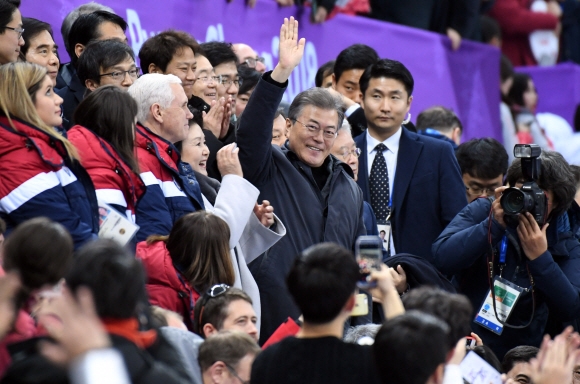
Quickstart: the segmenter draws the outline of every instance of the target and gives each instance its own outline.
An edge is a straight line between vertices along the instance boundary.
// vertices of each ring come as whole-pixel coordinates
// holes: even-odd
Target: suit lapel
[[[408,131],[408,130],[402,127],[402,131],[397,159],[397,167],[395,177],[393,196],[394,204],[394,216],[396,217],[400,211],[408,188],[414,172],[418,159],[423,148],[423,143],[417,140],[417,135]]]
[[[73,92],[74,95],[76,99],[79,103],[83,100],[86,89],[86,88],[81,82],[78,76],[75,71],[72,77],[69,87]]]

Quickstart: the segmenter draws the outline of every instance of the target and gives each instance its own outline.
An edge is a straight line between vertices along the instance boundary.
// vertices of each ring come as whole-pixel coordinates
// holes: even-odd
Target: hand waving
[[[280,30],[279,57],[279,61],[271,76],[273,80],[282,83],[288,79],[292,71],[300,62],[303,56],[305,44],[305,38],[298,39],[298,21],[293,18],[295,17],[290,17],[290,19],[285,18]]]

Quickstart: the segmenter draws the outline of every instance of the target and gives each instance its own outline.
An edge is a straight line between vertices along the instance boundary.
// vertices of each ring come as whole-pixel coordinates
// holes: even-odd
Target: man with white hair
[[[138,109],[135,138],[141,177],[147,188],[146,193],[137,205],[136,220],[140,227],[136,241],[142,241],[152,234],[168,235],[174,222],[183,215],[204,208],[199,184],[193,176],[188,164],[181,162],[180,154],[173,144],[186,138],[189,130],[188,120],[194,117],[188,108],[188,99],[178,77],[174,75],[146,74],[135,81],[128,92],[137,101]]]

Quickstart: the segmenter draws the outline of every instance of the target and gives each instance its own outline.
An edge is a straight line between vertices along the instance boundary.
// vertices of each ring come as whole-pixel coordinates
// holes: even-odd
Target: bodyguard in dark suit
[[[392,230],[390,253],[411,253],[432,261],[431,245],[447,225],[467,203],[464,184],[451,145],[443,141],[415,134],[402,127],[403,122],[410,109],[414,82],[411,74],[402,63],[384,58],[367,69],[359,80],[363,96],[362,105],[364,109],[368,127],[367,131],[354,139],[358,148],[362,149],[357,181],[363,192],[364,199],[370,203],[380,224],[390,223]]]

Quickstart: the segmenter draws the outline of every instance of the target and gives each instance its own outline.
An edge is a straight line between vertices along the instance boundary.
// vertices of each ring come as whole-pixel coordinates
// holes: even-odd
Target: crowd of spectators
[[[577,383],[580,379],[580,167],[573,164],[557,117],[534,113],[538,97],[531,77],[515,73],[507,57],[502,57],[500,83],[504,144],[490,137],[462,141],[464,126],[452,109],[436,105],[419,112],[415,124],[410,121],[415,81],[405,63],[380,57],[370,45],[352,44],[318,70],[316,86],[300,93],[288,104],[281,102],[291,74],[301,62],[306,44],[293,17],[284,20],[280,30],[278,64],[270,69],[252,48],[244,43],[208,42],[201,44],[185,31],[166,30],[145,40],[137,56],[127,44],[125,19],[98,3],[88,3],[69,12],[60,28],[72,62],[61,66],[51,24],[21,16],[18,0],[0,0],[0,383],[410,383],[464,383],[478,358],[488,363],[506,383]],[[531,58],[521,28],[509,29],[499,19],[510,11],[517,22],[522,1],[413,1],[394,5],[370,0],[371,16],[448,34],[457,49],[461,36],[520,51],[521,65]],[[345,9],[365,9],[365,1],[313,1],[313,21],[327,19],[335,4]],[[556,3],[547,2],[548,12],[527,28],[561,28]],[[363,245],[373,241],[375,261],[369,271]],[[481,11],[498,18],[501,29]],[[512,208],[521,202],[524,208],[515,215]]]

